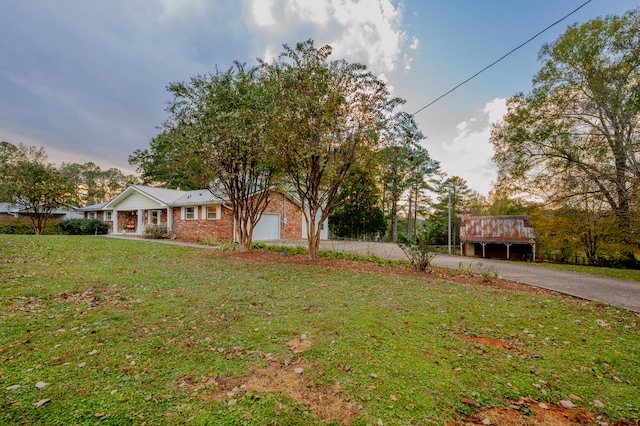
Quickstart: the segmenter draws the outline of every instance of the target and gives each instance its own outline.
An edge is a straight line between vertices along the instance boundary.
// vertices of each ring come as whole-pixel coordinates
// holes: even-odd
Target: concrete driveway
[[[560,271],[548,268],[524,265],[512,262],[444,255],[437,255],[433,261],[436,266],[455,268],[467,268],[471,265],[474,271],[491,273],[495,272],[503,278],[548,289],[589,300],[601,302],[636,312],[640,312],[640,282],[615,279],[571,272]],[[383,259],[394,260],[408,259],[397,244],[389,243],[342,241],[330,241],[321,241],[321,250],[330,251],[338,251],[366,256],[375,255]],[[277,245],[307,246],[306,240],[302,241],[294,241],[278,242]]]

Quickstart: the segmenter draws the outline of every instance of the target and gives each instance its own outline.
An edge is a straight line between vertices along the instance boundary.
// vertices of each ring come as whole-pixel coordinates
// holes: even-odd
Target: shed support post
[[[485,248],[487,243],[483,242],[481,243],[480,243],[482,247],[482,258],[485,258],[486,256],[486,252]]]
[[[506,259],[509,260],[510,260],[510,245],[511,247],[512,243],[505,243],[506,247]]]
[[[532,261],[535,262],[536,260],[536,244],[534,243],[531,244],[533,250]]]

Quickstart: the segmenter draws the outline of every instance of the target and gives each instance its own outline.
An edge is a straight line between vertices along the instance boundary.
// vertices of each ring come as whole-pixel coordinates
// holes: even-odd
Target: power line
[[[536,34],[501,57],[468,78],[443,94],[438,97],[412,114],[413,117],[425,109],[434,104],[441,99],[445,97],[460,87],[473,79],[488,69],[492,67],[513,53],[529,43],[548,30],[572,15],[592,1],[593,0],[588,0],[574,10],[548,26]]]

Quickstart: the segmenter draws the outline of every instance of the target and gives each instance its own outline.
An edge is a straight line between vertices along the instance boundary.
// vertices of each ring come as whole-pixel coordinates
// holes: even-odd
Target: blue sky
[[[407,100],[406,111],[416,111],[586,1],[582,0],[233,0],[3,0],[0,23],[0,140],[46,147],[50,163],[93,161],[103,168],[117,167],[128,173],[135,172],[126,159],[136,149],[148,147],[150,139],[158,133],[157,127],[166,117],[167,83],[188,80],[192,75],[230,67],[235,60],[255,65],[257,58],[271,59],[281,53],[283,43],[291,44],[311,38],[319,45],[332,44],[335,57],[364,64],[387,81],[395,95]],[[575,14],[445,98],[415,116],[427,139],[422,143],[448,174],[462,176],[472,188],[486,195],[495,177],[495,167],[491,161],[492,150],[488,142],[490,126],[504,114],[504,98],[531,90],[531,81],[541,65],[536,56],[542,44],[556,39],[570,24],[612,14],[621,14],[640,5],[637,0],[593,0]]]

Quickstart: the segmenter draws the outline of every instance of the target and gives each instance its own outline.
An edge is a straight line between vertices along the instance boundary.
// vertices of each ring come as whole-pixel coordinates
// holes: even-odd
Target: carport
[[[535,250],[536,246],[534,230],[527,216],[466,216],[462,218],[460,231],[461,245],[461,252],[463,256],[501,259],[535,261]]]

